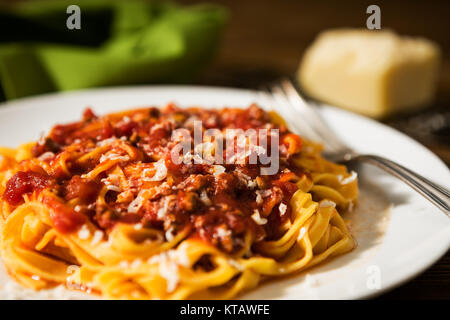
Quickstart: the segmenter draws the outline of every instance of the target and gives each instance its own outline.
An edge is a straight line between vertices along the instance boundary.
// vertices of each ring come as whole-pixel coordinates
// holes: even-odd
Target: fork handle
[[[376,166],[395,176],[407,184],[431,202],[447,215],[450,219],[450,192],[445,188],[406,168],[401,165],[382,157],[374,155],[357,155],[351,160],[358,160],[366,162]]]

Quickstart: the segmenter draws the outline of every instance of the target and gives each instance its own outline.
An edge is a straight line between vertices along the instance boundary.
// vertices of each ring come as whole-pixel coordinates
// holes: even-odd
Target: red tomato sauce
[[[294,181],[304,174],[289,157],[301,151],[302,141],[300,137],[291,133],[286,127],[272,123],[268,113],[255,105],[242,109],[227,108],[215,110],[195,108],[181,109],[170,103],[166,108],[159,109],[150,107],[97,117],[90,108],[85,111],[81,121],[54,126],[48,135],[33,147],[33,157],[39,157],[45,153],[54,153],[45,163],[50,167],[48,176],[32,171],[18,171],[7,183],[3,199],[12,205],[22,204],[24,195],[37,194],[46,188],[49,193],[38,198],[49,208],[54,226],[61,233],[73,232],[88,220],[105,230],[110,230],[118,223],[141,224],[145,227],[158,228],[168,237],[182,230],[191,230],[187,237],[194,237],[210,243],[227,252],[239,250],[249,232],[253,242],[276,238],[278,227],[290,216],[290,208],[284,208],[280,214],[280,204],[286,205],[298,188]],[[213,128],[222,131],[228,129],[276,129],[279,133],[279,169],[276,175],[260,175],[261,164],[237,163],[222,163],[219,167],[223,172],[216,174],[214,165],[205,163],[187,163],[176,164],[171,157],[171,152],[177,143],[172,136],[176,129],[185,129],[193,137],[194,121],[201,121],[202,131]],[[166,173],[163,179],[154,182],[150,177],[157,170],[153,167],[157,161],[163,161]],[[95,168],[109,161],[116,161],[112,167],[91,179],[88,174]],[[145,201],[132,208],[141,190],[150,190]],[[81,161],[84,155],[100,149],[102,153]],[[232,144],[228,150],[223,150],[224,161],[228,160],[228,151],[235,151],[237,146]],[[106,192],[100,202],[100,192],[106,188]],[[117,172],[123,174],[119,184]],[[255,212],[260,216],[260,220],[254,218]],[[264,196],[259,195],[256,191],[264,191]],[[272,136],[268,136],[270,146]]]
[[[38,192],[45,188],[49,183],[49,178],[41,174],[33,172],[27,172],[19,171],[11,177],[7,183],[5,191],[2,198],[10,204],[15,206],[19,205],[24,202],[23,195],[31,195],[34,191]]]

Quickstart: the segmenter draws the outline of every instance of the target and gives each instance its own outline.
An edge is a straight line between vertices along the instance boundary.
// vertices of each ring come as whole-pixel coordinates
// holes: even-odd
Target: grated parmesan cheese
[[[207,142],[200,143],[196,145],[195,144],[194,151],[197,154],[204,155],[202,156],[207,155],[211,156],[214,152],[215,148],[215,145],[211,142]]]
[[[133,201],[131,202],[130,203],[127,209],[128,211],[128,213],[137,213],[142,206],[145,200],[144,193],[148,190],[141,190]]]
[[[98,142],[97,141],[97,146],[100,147],[102,147],[113,143],[118,139],[114,137],[110,137],[112,138],[105,139]]]
[[[164,125],[161,123],[157,123],[157,124],[151,127],[150,133],[154,133],[155,131],[159,129],[164,128]]]
[[[120,192],[122,191],[120,187],[115,185],[109,184],[107,184],[106,187],[106,189],[111,191]]]
[[[174,236],[172,232],[173,232],[172,228],[169,229],[165,232],[165,236],[166,240],[170,242],[171,241],[174,239]]]
[[[303,226],[300,230],[299,235],[297,239],[299,241],[303,238],[307,231],[308,230],[304,227]]]
[[[233,267],[240,271],[243,271],[244,269],[244,268],[239,262],[234,259],[228,259],[228,263]]]
[[[255,191],[256,195],[256,203],[258,204],[262,204],[263,202],[263,198],[268,197],[273,192],[269,189],[264,189],[266,190],[257,190]]]
[[[146,177],[145,178],[145,174],[149,171],[145,170],[143,172],[145,181],[161,181],[165,179],[167,175],[167,167],[166,167],[164,159],[161,159],[156,162],[153,163],[153,164],[156,169],[156,171],[153,177],[150,178]]]
[[[131,268],[134,269],[135,269],[142,265],[142,259],[138,258],[138,259],[133,260],[131,264],[130,265]]]
[[[158,268],[160,276],[164,278],[167,284],[166,287],[166,291],[170,293],[174,291],[177,286],[179,282],[179,266],[178,255],[175,250],[168,250],[170,251],[163,252],[157,255],[151,257],[148,261],[149,264],[158,264]]]
[[[79,231],[78,232],[78,237],[83,240],[89,239],[91,236],[91,234],[87,226],[88,225],[83,225]]]
[[[202,192],[200,194],[200,199],[206,206],[210,206],[212,203],[210,199],[207,194],[206,190],[202,190]]]
[[[90,298],[82,293],[68,290],[64,285],[60,285],[50,289],[43,289],[36,291],[36,290],[24,288],[24,287],[12,280],[7,280],[7,282],[1,286],[0,295],[0,299],[13,300],[26,300],[30,299],[41,300],[45,300],[49,299],[54,300],[82,299]]]
[[[107,154],[103,154],[100,158],[99,161],[101,163],[105,162],[109,160],[113,161],[118,160],[122,162],[125,162],[130,160],[130,157],[127,155],[122,155],[115,153],[111,153]]]
[[[239,178],[244,182],[246,183],[248,188],[250,189],[254,189],[255,188],[257,184],[256,184],[255,180],[251,180],[253,179],[249,176],[245,174],[240,171],[237,172],[238,178]]]
[[[232,232],[228,229],[222,226],[221,226],[216,229],[216,233],[214,235],[220,238],[224,238],[232,235]]]
[[[357,178],[357,173],[355,171],[351,171],[350,176],[349,176],[345,178],[341,175],[338,175],[339,182],[343,185],[348,184],[356,180]]]
[[[319,207],[323,208],[326,207],[336,207],[336,203],[330,200],[324,199],[326,200],[322,200],[319,204]]]
[[[188,164],[192,164],[192,161],[194,157],[193,156],[191,152],[188,152],[184,154],[183,155],[181,158],[182,163],[188,165]]]
[[[256,186],[257,185],[255,181],[251,179],[247,181],[247,187],[250,189],[254,189]]]
[[[258,225],[263,225],[267,223],[267,219],[260,216],[259,210],[255,209],[254,212],[251,217]]]
[[[260,193],[258,191],[260,190],[257,190],[256,193],[256,199],[255,199],[257,204],[260,205],[263,203],[263,199]]]
[[[182,266],[186,267],[190,267],[190,260],[186,250],[186,246],[181,246],[177,248],[176,252],[177,262]]]
[[[103,231],[97,230],[94,233],[93,240],[92,238],[91,244],[94,245],[98,243],[102,240],[104,235]]]
[[[166,196],[164,199],[164,205],[160,208],[158,209],[157,214],[157,218],[161,220],[163,220],[168,210],[170,202],[172,201],[172,197],[170,196]]]
[[[287,209],[287,205],[283,203],[280,203],[279,208],[280,215],[282,216],[286,213]]]
[[[55,157],[55,154],[52,152],[46,152],[41,155],[40,155],[38,159],[42,161],[50,160],[51,159]]]
[[[120,183],[120,176],[117,174],[111,173],[105,178],[101,179],[101,182],[105,184],[112,184],[116,185]]]

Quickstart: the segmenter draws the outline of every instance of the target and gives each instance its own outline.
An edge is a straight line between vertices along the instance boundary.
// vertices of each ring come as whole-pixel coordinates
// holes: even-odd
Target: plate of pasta
[[[99,89],[40,96],[7,103],[0,108],[0,261],[0,299],[356,299],[377,295],[410,279],[431,265],[448,250],[450,242],[450,220],[399,182],[374,168],[363,166],[350,169],[322,158],[320,144],[305,139],[290,130],[282,118],[267,105],[259,104],[257,92],[222,88],[174,86],[154,86]],[[321,112],[330,125],[350,146],[362,151],[384,155],[447,187],[450,176],[448,168],[426,148],[400,133],[369,119],[328,106],[321,106]]]

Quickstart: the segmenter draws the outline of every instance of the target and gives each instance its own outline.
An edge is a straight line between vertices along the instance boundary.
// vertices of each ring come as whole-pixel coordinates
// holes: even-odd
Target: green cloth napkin
[[[180,83],[192,80],[196,73],[209,62],[218,44],[222,30],[227,20],[227,12],[224,8],[214,5],[200,5],[181,7],[172,3],[129,0],[94,0],[74,1],[57,0],[59,1],[31,1],[18,6],[0,11],[0,100],[6,100],[48,92],[68,90],[90,87],[148,83]],[[81,10],[81,30],[69,30],[66,26],[66,21],[70,14],[66,14],[66,8],[72,4],[77,4]]]

